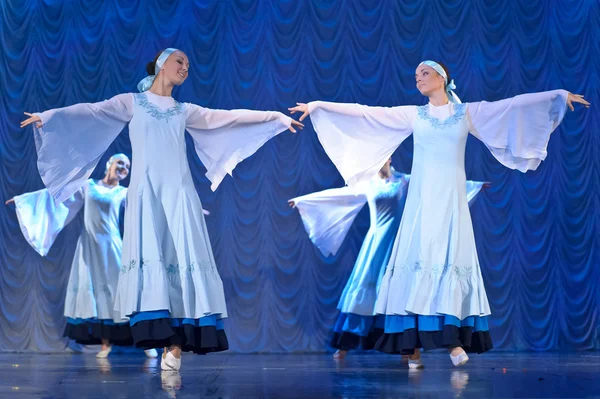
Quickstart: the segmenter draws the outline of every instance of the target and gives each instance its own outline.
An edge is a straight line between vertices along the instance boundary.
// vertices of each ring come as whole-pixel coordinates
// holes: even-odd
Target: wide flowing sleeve
[[[53,244],[57,236],[68,223],[71,222],[84,205],[84,195],[85,187],[81,187],[70,197],[61,203],[56,202],[49,190],[44,189],[14,197],[16,212],[20,227],[23,234],[28,243],[42,256],[46,255]]]
[[[364,191],[359,188],[341,187],[343,188],[330,189],[298,197],[291,200],[295,203],[310,239],[324,256],[335,255],[340,247],[357,215],[367,201]]]
[[[198,155],[207,170],[206,175],[211,182],[211,190],[216,190],[226,174],[231,174],[236,165],[253,154],[271,138],[288,129],[292,122],[291,118],[279,112],[269,111],[235,110],[213,110],[187,103],[186,108],[186,128],[193,140]]]
[[[482,189],[485,182],[473,181],[468,180],[466,183],[467,198],[469,206],[472,206]]]
[[[345,104],[316,101],[308,104],[311,120],[318,137],[325,151],[348,185],[352,186],[361,181],[368,181],[376,177],[379,171],[392,154],[412,132],[417,110],[415,106],[383,107],[373,107],[356,104]]]
[[[84,103],[34,114],[40,117],[43,125],[40,129],[34,128],[34,135],[38,159],[37,163],[42,180],[48,189],[51,195],[61,202],[73,195],[85,182],[89,177],[103,154],[131,119],[133,115],[133,94],[121,94],[103,102],[95,103]]]
[[[551,134],[561,122],[567,110],[567,104],[568,92],[564,90],[555,90],[546,92],[526,94],[495,102],[480,102],[467,104],[467,116],[469,124],[469,131],[484,143],[498,161],[507,167],[523,172],[536,169],[547,154],[546,150]]]

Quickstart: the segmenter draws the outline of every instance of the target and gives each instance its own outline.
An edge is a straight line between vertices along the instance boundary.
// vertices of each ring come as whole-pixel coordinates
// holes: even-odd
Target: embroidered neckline
[[[454,114],[449,116],[442,120],[432,115],[428,112],[429,108],[429,104],[422,106],[418,107],[418,116],[422,119],[428,121],[435,128],[442,129],[450,127],[456,124],[463,119],[466,111],[466,104],[454,104]]]
[[[175,100],[175,105],[165,110],[162,110],[153,103],[149,101],[146,93],[137,93],[136,98],[139,105],[145,109],[147,113],[158,120],[164,120],[168,122],[175,116],[182,113],[184,106],[183,104],[178,102]]]

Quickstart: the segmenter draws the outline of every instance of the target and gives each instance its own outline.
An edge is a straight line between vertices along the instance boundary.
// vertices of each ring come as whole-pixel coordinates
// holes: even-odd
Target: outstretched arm
[[[197,153],[207,170],[206,176],[212,183],[211,188],[214,192],[226,175],[231,173],[238,163],[252,155],[271,138],[288,129],[293,132],[302,128],[302,124],[279,112],[269,111],[234,110],[212,110],[192,104],[186,104],[186,128],[194,140],[195,148]]]
[[[84,103],[34,114],[26,113],[29,117],[21,123],[21,127],[34,126],[34,133],[36,148],[38,156],[38,168],[42,179],[52,196],[61,202],[73,195],[87,180],[108,147],[120,133],[133,116],[133,94],[120,94],[108,100],[96,103]]]
[[[413,106],[383,107],[373,107],[356,104],[345,104],[316,101],[308,104],[298,103],[298,105],[289,109],[291,113],[302,113],[300,121],[310,115],[313,126],[321,143],[329,157],[345,180],[348,185],[352,186],[362,181],[368,181],[376,177],[381,168],[400,144],[412,133],[412,126],[418,109]]]
[[[343,242],[357,214],[368,201],[364,191],[359,188],[342,187],[340,188],[330,189],[290,199],[288,204],[299,211],[303,224],[311,240],[324,256],[335,255]]]
[[[467,120],[469,124],[469,131],[486,145],[496,159],[505,166],[525,172],[529,170],[535,170],[547,154],[546,150],[551,133],[556,129],[561,122],[568,108],[574,109],[573,104],[580,103],[587,107],[590,104],[579,95],[574,95],[564,90],[556,90],[546,92],[526,94],[507,99],[494,102],[467,103]]]
[[[27,241],[41,256],[45,256],[53,244],[57,236],[68,223],[70,223],[77,214],[82,209],[84,202],[84,188],[80,188],[74,195],[68,198],[63,203],[57,203],[46,188],[38,191],[19,195],[6,202],[14,202],[18,221],[23,235]]]
[[[226,127],[234,127],[242,125],[250,125],[261,124],[275,121],[279,121],[291,131],[295,133],[297,128],[302,129],[305,125],[294,120],[279,112],[273,111],[260,111],[240,109],[234,110],[216,110],[205,108],[191,104],[188,104],[189,109],[186,121],[186,128],[191,129],[208,131],[220,129]]]

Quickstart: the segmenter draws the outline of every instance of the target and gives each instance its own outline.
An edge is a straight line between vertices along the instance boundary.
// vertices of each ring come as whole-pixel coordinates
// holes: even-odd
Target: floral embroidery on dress
[[[174,106],[165,110],[162,110],[156,106],[156,105],[149,101],[145,93],[139,93],[135,95],[137,101],[139,105],[146,109],[146,112],[158,120],[162,120],[164,119],[167,123],[173,117],[183,112],[184,107],[183,103],[180,103],[176,101]]]
[[[411,264],[403,264],[399,266],[394,268],[395,269],[397,268],[405,272],[414,272],[421,271],[422,269],[422,263],[424,262],[418,261]]]
[[[197,270],[208,270],[215,271],[215,268],[210,261],[206,260],[198,262],[190,262],[187,266],[183,266],[177,263],[167,263],[160,259],[157,261],[151,261],[141,258],[138,263],[136,260],[132,260],[126,265],[122,265],[121,269],[121,273],[127,273],[134,269],[148,268],[157,265],[161,265],[164,269],[165,273],[170,277],[180,276],[186,272],[191,273]]]
[[[463,266],[452,264],[437,264],[427,265],[422,261],[416,261],[418,262],[404,264],[396,267],[392,270],[397,269],[407,273],[422,272],[429,272],[437,276],[449,273],[455,274],[458,278],[467,278],[471,276],[473,271],[473,266]]]
[[[165,265],[165,270],[168,276],[169,275],[179,275],[180,273],[180,271],[179,264],[167,264],[169,265]]]
[[[429,114],[429,105],[417,107],[418,111],[418,116],[423,120],[430,122],[433,127],[437,129],[444,129],[454,125],[461,121],[464,117],[466,112],[466,104],[454,104],[454,114],[450,116],[443,120],[441,120]]]
[[[126,273],[135,268],[136,266],[136,262],[135,260],[131,260],[128,265],[122,265],[121,269],[121,273]]]

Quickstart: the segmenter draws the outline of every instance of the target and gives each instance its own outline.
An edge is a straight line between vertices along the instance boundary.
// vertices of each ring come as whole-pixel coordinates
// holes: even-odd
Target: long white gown
[[[28,243],[42,256],[46,255],[60,232],[83,208],[84,217],[83,229],[78,239],[67,286],[64,315],[68,318],[64,335],[83,344],[100,344],[102,337],[117,345],[129,345],[133,343],[128,321],[114,311],[114,302],[121,266],[122,241],[119,226],[120,211],[124,205],[127,189],[121,186],[107,187],[102,182],[89,179],[78,191],[62,203],[56,203],[47,189],[21,195],[15,197],[16,212],[22,232]]]
[[[348,186],[305,195],[292,199],[296,205],[311,240],[321,251],[323,255],[336,254],[360,209],[367,203],[370,211],[370,226],[356,260],[354,267],[338,303],[339,316],[334,327],[334,331],[330,344],[335,349],[350,350],[360,346],[364,349],[372,349],[378,339],[383,333],[383,325],[379,325],[384,318],[376,317],[375,303],[386,267],[390,258],[403,211],[407,190],[412,176],[395,172],[389,179],[375,178],[367,183],[352,188]],[[467,197],[469,206],[474,202],[483,186],[483,182],[467,181]]]
[[[133,336],[137,346],[147,348],[181,345],[184,351],[203,353],[228,349],[227,340],[223,331],[223,319],[227,314],[222,282],[215,264],[200,201],[194,186],[186,154],[185,131],[191,133],[196,151],[207,170],[206,174],[215,190],[224,177],[241,161],[251,155],[270,138],[289,128],[292,119],[278,112],[238,110],[211,110],[193,104],[176,102],[173,98],[145,92],[136,94],[121,94],[101,103],[76,105],[39,114],[44,125],[36,134],[39,170],[43,180],[50,191],[59,201],[71,195],[94,168],[100,156],[128,122],[132,148],[133,165],[127,199],[121,271],[115,301],[115,309],[120,317],[130,317]]]
[[[497,160],[507,167],[523,171],[534,170],[546,156],[546,148],[551,134],[565,116],[568,91],[557,90],[548,92],[522,95],[502,101],[432,106],[369,107],[356,104],[342,104],[315,102],[309,104],[312,123],[325,150],[349,185],[373,178],[393,152],[410,134],[414,134],[414,153],[411,180],[402,219],[387,269],[382,281],[375,309],[377,313],[386,315],[384,337],[376,344],[379,350],[390,353],[409,353],[416,347],[432,348],[462,346],[468,351],[484,352],[492,347],[487,321],[490,310],[480,270],[466,194],[464,162],[467,134],[471,132],[485,144]]]

